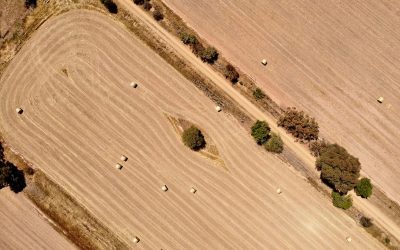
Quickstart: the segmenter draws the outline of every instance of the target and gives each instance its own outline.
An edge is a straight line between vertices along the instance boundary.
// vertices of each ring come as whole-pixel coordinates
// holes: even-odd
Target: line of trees
[[[279,135],[275,133],[271,132],[271,130],[267,122],[263,121],[257,120],[253,125],[251,128],[251,134],[254,139],[258,145],[262,145],[267,151],[275,153],[281,153],[283,150],[283,142]]]

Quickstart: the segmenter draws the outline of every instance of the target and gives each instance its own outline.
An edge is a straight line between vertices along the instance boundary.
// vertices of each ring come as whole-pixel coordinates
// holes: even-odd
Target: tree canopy
[[[182,135],[182,139],[185,145],[189,147],[190,149],[195,150],[195,151],[205,147],[206,142],[202,133],[199,129],[194,126],[191,126],[191,127],[185,130]]]
[[[320,155],[317,159],[316,164],[317,169],[321,171],[321,179],[335,190],[341,193],[346,193],[350,190],[354,188],[360,175],[360,171],[361,167],[360,163],[358,159],[351,155],[342,147],[336,144],[330,144],[320,151]]]

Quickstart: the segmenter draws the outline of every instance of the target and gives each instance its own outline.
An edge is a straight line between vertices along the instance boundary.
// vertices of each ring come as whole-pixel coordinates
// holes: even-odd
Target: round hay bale
[[[121,164],[117,163],[115,166],[116,169],[121,170],[123,167]]]
[[[194,194],[198,191],[193,187],[190,189],[190,191],[193,195]]]
[[[267,60],[266,59],[262,59],[261,63],[265,66],[266,64],[267,66]]]
[[[125,155],[121,155],[120,160],[126,162],[128,159]]]
[[[279,188],[275,191],[279,194],[283,193],[281,192],[283,191]]]
[[[165,185],[164,184],[161,188],[162,191],[164,192],[168,191],[168,187]]]
[[[137,244],[138,242],[139,244],[140,239],[139,238],[135,236],[133,240],[133,242]]]

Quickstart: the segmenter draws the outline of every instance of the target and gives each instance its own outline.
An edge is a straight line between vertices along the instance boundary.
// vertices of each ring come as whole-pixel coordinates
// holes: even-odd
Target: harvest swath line
[[[382,248],[380,244],[367,234],[345,215],[336,209],[307,183],[290,170],[280,160],[256,146],[248,134],[232,116],[215,112],[213,103],[174,69],[119,24],[97,13],[88,11],[71,11],[47,21],[23,48],[4,73],[0,93],[0,111],[4,132],[4,138],[36,166],[42,169],[129,245],[135,235],[141,239],[138,246],[145,248],[203,249],[208,248],[241,249],[283,248],[319,248],[323,246],[330,248]],[[188,150],[177,138],[173,129],[164,115],[164,111],[179,114],[203,128],[212,137],[231,173],[215,168],[210,161]],[[114,166],[122,152],[129,158],[120,172]],[[64,57],[73,48],[86,53],[72,58]],[[23,106],[26,112],[18,118],[15,114],[15,105]],[[137,89],[130,88],[129,84],[133,79],[141,83]],[[195,197],[188,189],[195,183],[198,190]],[[145,98],[141,97],[141,85],[150,94]],[[41,58],[31,57],[31,50],[35,48]],[[160,186],[168,184],[169,192],[161,192]],[[280,196],[275,193],[277,185],[284,191]],[[350,245],[345,239],[349,234],[354,241]],[[68,67],[68,78],[60,70]],[[74,33],[82,38],[74,39]],[[106,93],[111,97],[109,102]]]

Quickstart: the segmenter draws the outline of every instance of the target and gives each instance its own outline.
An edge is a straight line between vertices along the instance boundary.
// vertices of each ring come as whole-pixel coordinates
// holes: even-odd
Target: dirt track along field
[[[211,248],[228,249],[295,248],[360,249],[371,248],[378,249],[383,247],[342,212],[335,208],[292,170],[278,159],[257,146],[234,118],[214,111],[214,104],[157,55],[125,30],[121,25],[96,12],[72,11],[47,21],[22,49],[2,75],[0,94],[0,117],[5,140],[37,167],[41,168],[68,191],[123,239],[133,246],[133,237],[138,236],[141,240],[137,247],[144,249],[166,248],[173,249]],[[184,118],[198,125],[212,137],[228,170],[218,167],[211,161],[185,148],[164,114]],[[25,112],[18,117],[14,109],[20,106]],[[130,81],[138,81],[138,89],[129,87]],[[129,158],[125,164],[119,160],[122,153]],[[188,192],[193,185],[199,191],[194,195]],[[114,169],[117,162],[123,164],[122,170]],[[167,193],[160,190],[165,183],[169,188]],[[284,191],[280,196],[276,192],[278,186]],[[347,235],[354,240],[350,243],[346,241]]]
[[[0,219],[1,223],[0,234],[0,244],[2,249],[47,249],[51,250],[56,249],[76,249],[74,245],[52,228],[52,226],[44,219],[42,217],[33,204],[21,193],[17,195],[11,192],[8,188],[0,191]]]
[[[285,106],[294,105],[316,117],[319,122],[323,136],[344,146],[353,154],[360,158],[365,173],[394,200],[400,202],[399,184],[400,170],[398,164],[400,157],[400,149],[396,145],[400,138],[400,111],[399,88],[400,71],[398,70],[400,46],[399,18],[400,6],[398,1],[278,1],[270,1],[258,0],[250,2],[236,0],[230,1],[193,1],[189,4],[183,0],[164,0],[166,4],[180,16],[204,38],[219,49],[228,60],[255,79],[260,86],[277,102]],[[264,68],[260,62],[262,58],[268,59],[268,65]],[[375,99],[380,96],[384,96],[384,104],[379,104]]]

